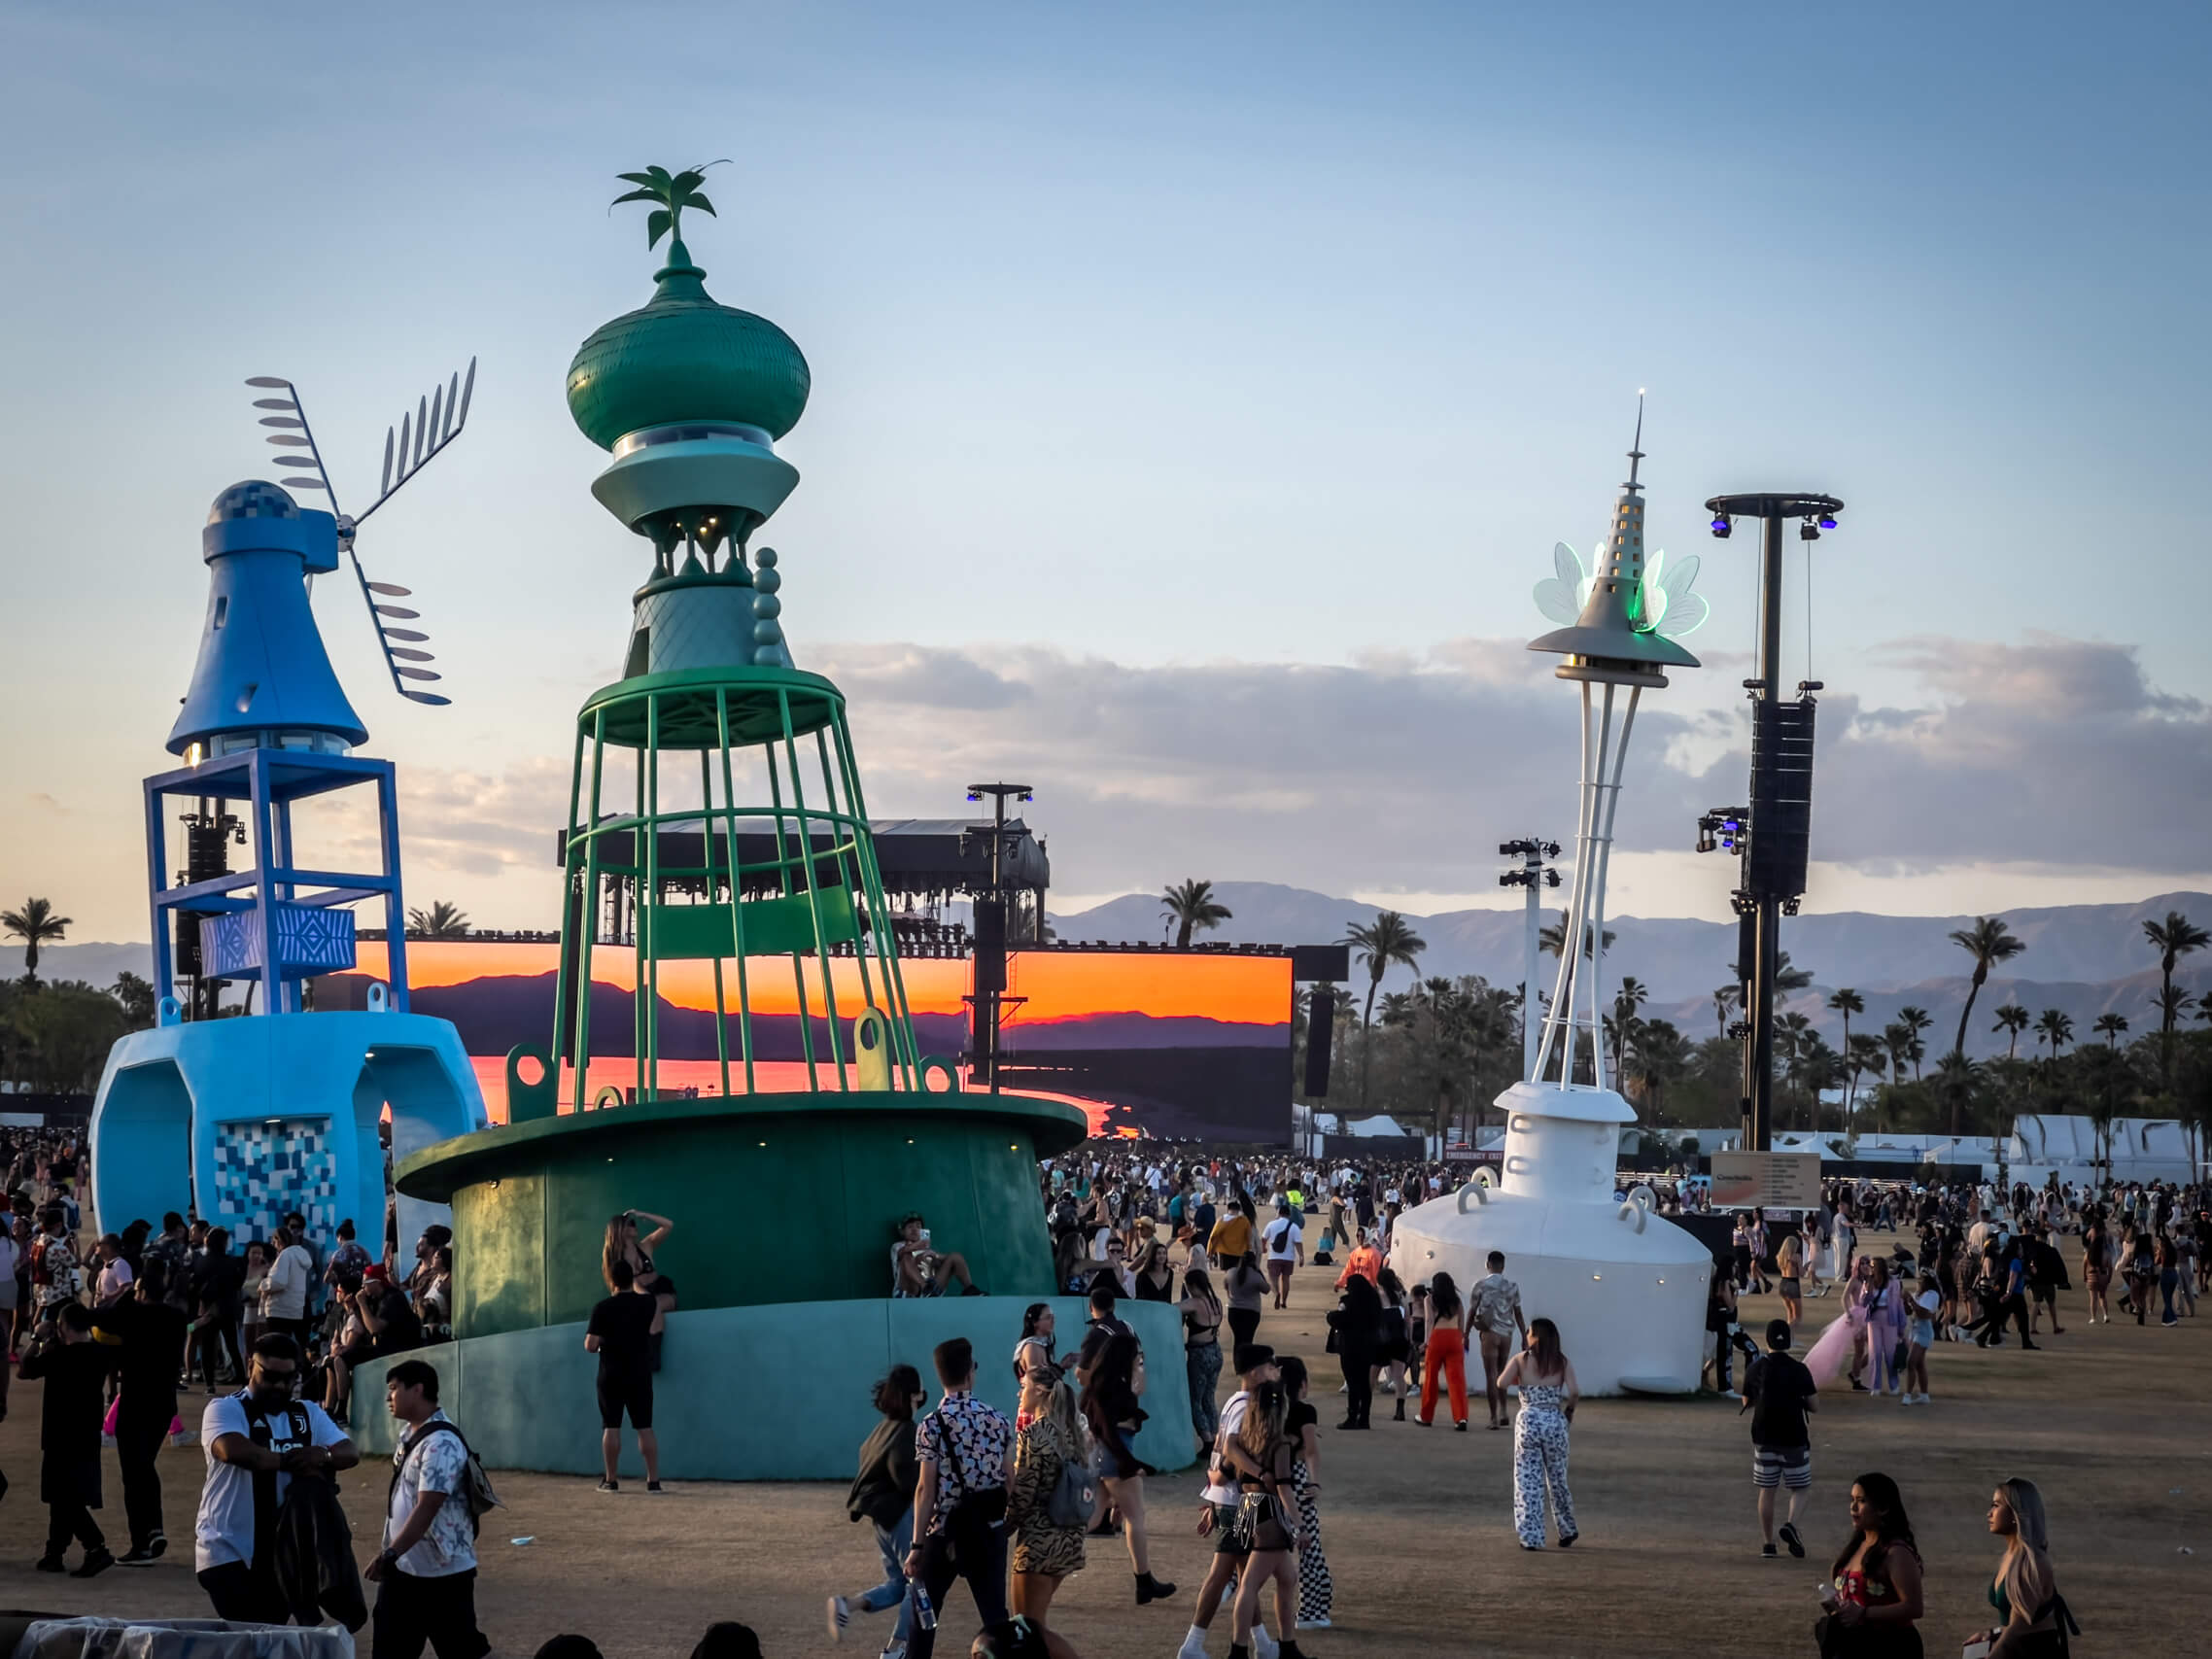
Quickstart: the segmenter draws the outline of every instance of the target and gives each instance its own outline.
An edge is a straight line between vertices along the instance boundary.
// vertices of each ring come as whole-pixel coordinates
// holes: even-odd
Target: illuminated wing
[[[1538,607],[1545,617],[1564,626],[1571,626],[1578,621],[1588,582],[1574,549],[1561,541],[1554,548],[1554,575],[1535,585],[1534,596]]]
[[[1703,596],[1691,591],[1703,562],[1695,553],[1670,564],[1662,549],[1651,557],[1645,581],[1647,627],[1670,639],[1679,639],[1691,634],[1707,620],[1711,608]]]

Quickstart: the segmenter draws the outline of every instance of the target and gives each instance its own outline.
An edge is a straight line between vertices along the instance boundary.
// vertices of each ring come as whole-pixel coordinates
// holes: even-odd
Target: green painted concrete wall
[[[937,1250],[963,1254],[979,1283],[991,1295],[1036,1298],[1053,1292],[1050,1242],[1037,1183],[1038,1144],[1068,1132],[1051,1103],[974,1095],[882,1095],[875,1106],[828,1095],[651,1103],[493,1129],[441,1144],[401,1165],[400,1191],[452,1202],[456,1239],[455,1331],[466,1339],[580,1321],[605,1293],[600,1259],[609,1217],[639,1207],[675,1222],[655,1264],[675,1280],[683,1311],[888,1296],[896,1223],[912,1210],[924,1213]]]
[[[1017,1401],[1010,1358],[1030,1297],[993,1297],[787,1303],[675,1313],[669,1321],[654,1407],[665,1476],[672,1479],[850,1479],[860,1443],[878,1420],[870,1400],[873,1384],[895,1363],[914,1364],[936,1398],[931,1353],[939,1341],[965,1335],[978,1349],[980,1397],[1011,1416]],[[489,1467],[598,1476],[600,1429],[595,1400],[596,1360],[583,1349],[584,1326],[574,1322],[472,1338],[417,1352],[440,1372],[442,1405]],[[1192,1426],[1178,1315],[1162,1304],[1123,1302],[1119,1311],[1137,1330],[1148,1358],[1147,1423],[1136,1444],[1141,1457],[1161,1469],[1192,1463]],[[355,1373],[353,1435],[364,1452],[389,1455],[394,1424],[385,1410],[381,1361]],[[1063,1354],[1079,1346],[1085,1307],[1079,1298],[1054,1297]],[[625,1430],[624,1475],[642,1478],[633,1434]]]

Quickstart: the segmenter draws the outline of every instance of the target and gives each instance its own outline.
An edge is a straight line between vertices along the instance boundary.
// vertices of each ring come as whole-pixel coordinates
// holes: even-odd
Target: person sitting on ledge
[[[893,1297],[930,1297],[947,1296],[955,1282],[962,1286],[962,1296],[985,1295],[975,1282],[964,1257],[956,1252],[940,1254],[931,1249],[923,1216],[917,1212],[907,1215],[898,1225],[898,1240],[892,1251]]]

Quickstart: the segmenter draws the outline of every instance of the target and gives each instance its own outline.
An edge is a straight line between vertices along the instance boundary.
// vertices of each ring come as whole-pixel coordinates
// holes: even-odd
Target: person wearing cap
[[[1900,1404],[1905,1405],[1929,1403],[1926,1360],[1935,1335],[1934,1318],[1942,1299],[1935,1290],[1921,1292],[1915,1303],[1907,1331],[1907,1350]]]
[[[1178,1651],[1177,1659],[1206,1659],[1205,1636],[1230,1582],[1247,1559],[1233,1539],[1233,1524],[1240,1498],[1236,1459],[1252,1462],[1239,1444],[1238,1435],[1258,1387],[1281,1379],[1273,1348],[1249,1341],[1237,1343],[1231,1358],[1241,1385],[1223,1406],[1208,1469],[1199,1532],[1212,1539],[1216,1551],[1196,1597],[1192,1625]],[[1279,1645],[1257,1621],[1253,1628],[1252,1650],[1257,1659],[1272,1659]]]
[[[1816,1409],[1817,1387],[1808,1367],[1790,1355],[1791,1328],[1787,1320],[1771,1320],[1766,1331],[1769,1352],[1747,1367],[1742,1410],[1752,1412],[1753,1476],[1757,1511],[1763,1536],[1762,1558],[1777,1559],[1776,1489],[1788,1489],[1788,1508],[1778,1537],[1795,1559],[1807,1553],[1795,1522],[1799,1507],[1813,1481],[1807,1415]]]

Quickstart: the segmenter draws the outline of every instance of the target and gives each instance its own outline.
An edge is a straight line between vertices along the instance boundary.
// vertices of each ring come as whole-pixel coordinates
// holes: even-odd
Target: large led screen
[[[1290,1135],[1292,965],[1288,957],[1198,953],[1039,950],[1010,952],[1001,1032],[1001,1087],[1066,1099],[1085,1110],[1095,1133],[1283,1144]],[[416,941],[407,948],[411,1006],[455,1023],[473,1061],[494,1122],[506,1119],[504,1056],[516,1044],[545,1045],[551,1035],[557,945]],[[744,991],[752,1016],[755,1086],[764,1091],[809,1088],[794,975],[804,974],[817,1054],[830,1052],[818,960],[747,958]],[[723,1089],[712,1014],[716,963],[686,961],[660,965],[660,1087],[713,1094]],[[626,949],[601,946],[593,950],[592,1047],[588,1092],[634,1086],[634,954]],[[971,961],[921,957],[901,963],[901,974],[920,1051],[956,1060],[966,1047]],[[363,941],[356,973],[319,982],[319,1005],[349,1004],[387,968],[382,942]],[[834,957],[830,982],[842,1010],[862,1006],[860,961]],[[739,963],[720,963],[727,1000],[735,1003]]]

